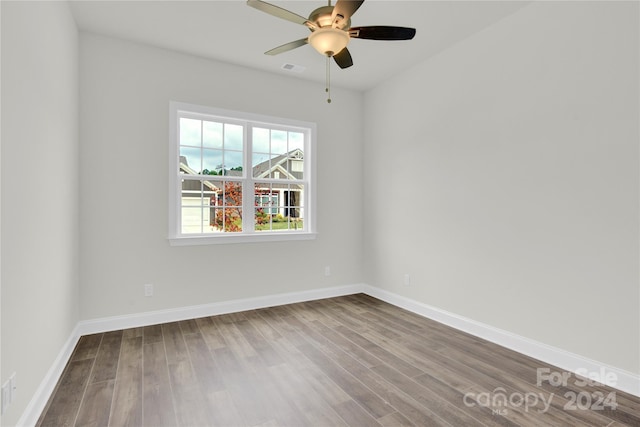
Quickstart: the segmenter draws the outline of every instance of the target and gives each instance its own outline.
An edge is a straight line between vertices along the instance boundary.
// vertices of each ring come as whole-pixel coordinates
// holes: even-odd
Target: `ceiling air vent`
[[[305,67],[299,65],[288,63],[284,63],[281,68],[286,71],[297,73],[302,73],[305,69]]]

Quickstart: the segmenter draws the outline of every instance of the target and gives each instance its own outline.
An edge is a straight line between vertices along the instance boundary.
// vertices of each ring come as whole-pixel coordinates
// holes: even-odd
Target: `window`
[[[310,239],[315,237],[314,153],[315,124],[172,102],[170,108],[170,153],[169,238],[172,245],[181,245]]]

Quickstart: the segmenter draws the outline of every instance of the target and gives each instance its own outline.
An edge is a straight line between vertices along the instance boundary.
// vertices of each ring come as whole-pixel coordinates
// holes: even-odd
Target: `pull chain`
[[[325,90],[328,95],[327,102],[327,103],[331,103],[331,96],[330,75],[330,58],[331,57],[327,56],[326,69],[326,88]]]
[[[327,103],[331,103],[332,102],[331,97],[330,76],[330,63],[331,57],[327,55],[326,70],[326,87],[325,91],[326,91],[328,97],[327,99]],[[331,7],[331,0],[328,0],[328,6]]]

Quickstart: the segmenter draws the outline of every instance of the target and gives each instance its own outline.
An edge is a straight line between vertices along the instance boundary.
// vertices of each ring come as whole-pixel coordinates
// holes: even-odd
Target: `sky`
[[[224,165],[225,170],[243,166],[243,153],[244,145],[243,136],[244,130],[242,125],[202,120],[182,117],[179,124],[180,155],[186,157],[189,167],[200,173],[203,169],[212,170],[218,170]],[[252,144],[252,166],[296,149],[304,150],[304,133],[255,127],[248,127],[253,130],[246,144]]]

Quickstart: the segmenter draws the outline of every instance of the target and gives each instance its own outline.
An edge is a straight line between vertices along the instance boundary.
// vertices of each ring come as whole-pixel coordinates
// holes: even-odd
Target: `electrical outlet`
[[[9,381],[10,383],[10,403],[11,403],[16,399],[17,391],[16,373],[14,372],[10,377]]]
[[[1,411],[0,411],[3,416],[6,411],[6,409],[11,402],[11,380],[7,380],[2,386],[1,391]]]
[[[404,277],[404,286],[410,286],[411,284],[411,279],[409,274],[405,274]]]
[[[149,297],[153,296],[154,292],[154,288],[153,284],[145,284],[144,287],[144,293],[145,297]]]
[[[329,266],[325,266],[324,271],[325,276],[331,276],[331,267]]]

